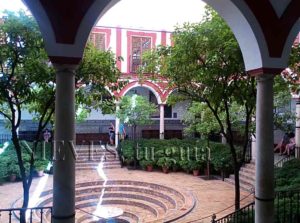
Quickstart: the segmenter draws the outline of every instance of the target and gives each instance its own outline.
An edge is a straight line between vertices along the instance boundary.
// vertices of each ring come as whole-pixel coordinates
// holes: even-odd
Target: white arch
[[[149,86],[141,84],[137,82],[132,86],[131,86],[123,92],[123,94],[119,96],[121,97],[125,96],[128,92],[134,88],[138,87],[142,87],[146,88],[152,92],[156,97],[158,104],[162,104],[162,101],[160,96],[156,90]]]
[[[35,0],[23,0],[24,4],[26,4],[36,19],[38,23],[43,37],[45,41],[45,47],[49,56],[65,57],[76,58],[81,58],[90,32],[95,23],[112,7],[120,0],[95,0],[94,4],[90,7],[86,14],[81,22],[76,35],[74,44],[65,44],[57,43],[55,38],[55,34],[50,21],[44,9],[39,1]]]
[[[297,22],[294,25],[290,32],[286,41],[282,55],[283,55],[282,57],[286,58],[286,63],[288,63],[288,60],[291,52],[292,46],[294,43],[295,39],[297,36],[299,32],[300,28],[300,17]]]
[[[246,70],[254,70],[260,68],[283,68],[287,66],[287,61],[288,53],[290,49],[286,49],[280,58],[274,58],[269,56],[269,52],[265,38],[260,26],[252,12],[244,1],[234,0],[203,0],[210,5],[222,16],[233,32],[238,42],[242,52]],[[293,41],[291,35],[291,40],[287,42]],[[286,43],[287,45],[291,46],[291,44]]]
[[[261,31],[257,32],[260,33],[259,37],[255,36],[251,26],[245,17],[240,10],[232,1],[228,0],[203,0],[208,4],[212,6],[223,18],[229,26],[234,34],[238,42],[242,52],[246,69],[250,70],[263,67],[263,64],[261,51],[267,51],[266,46],[264,48],[266,49],[261,49],[258,43],[257,38],[264,38]],[[244,11],[247,12],[247,6],[243,4]],[[252,18],[252,22],[256,24],[256,20]],[[241,0],[239,3],[242,5]],[[250,18],[250,15],[246,16]],[[257,24],[256,27],[260,27]]]

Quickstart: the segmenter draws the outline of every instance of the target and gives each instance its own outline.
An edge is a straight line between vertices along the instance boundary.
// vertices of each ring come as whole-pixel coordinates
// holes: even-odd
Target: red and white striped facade
[[[102,47],[105,46],[105,50],[109,49],[115,53],[116,57],[122,57],[123,60],[117,62],[117,66],[122,74],[121,79],[129,80],[128,84],[122,89],[118,92],[114,93],[117,98],[121,97],[125,95],[130,89],[141,86],[147,88],[152,91],[157,98],[158,104],[165,104],[168,96],[173,90],[168,86],[168,81],[161,79],[161,81],[144,80],[142,84],[140,82],[138,76],[132,66],[133,62],[134,53],[133,44],[134,39],[144,39],[150,41],[148,49],[153,48],[159,45],[163,45],[164,46],[173,44],[171,39],[172,33],[168,31],[148,30],[134,29],[130,28],[112,27],[103,27],[97,26],[92,29],[92,31],[90,35],[90,39],[96,47],[101,45]],[[102,37],[97,39],[102,42],[97,44],[96,38],[91,39],[92,35],[100,35]],[[141,56],[142,52],[138,55]]]

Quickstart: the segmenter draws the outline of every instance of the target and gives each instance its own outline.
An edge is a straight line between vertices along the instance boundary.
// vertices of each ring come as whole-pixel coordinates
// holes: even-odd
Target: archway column
[[[115,146],[117,147],[119,143],[119,137],[120,131],[119,133],[120,125],[120,120],[116,115],[115,123]],[[116,113],[117,115],[117,113],[120,108],[120,103],[118,102],[116,102]]]
[[[298,96],[296,104],[296,122],[295,139],[296,146],[295,151],[295,157],[299,159],[300,159],[300,96]]]
[[[160,122],[159,131],[160,135],[159,137],[160,139],[164,139],[164,129],[165,131],[164,122],[164,109],[165,105],[164,104],[160,104],[159,106],[160,116]]]
[[[76,65],[64,65],[54,64],[56,71],[56,90],[55,113],[55,132],[54,153],[53,170],[54,168],[53,185],[53,223],[75,223],[75,158],[76,160],[75,151],[75,73]]]
[[[256,127],[256,170],[255,193],[255,222],[257,223],[274,222],[274,163],[273,142],[274,138],[273,134],[273,84],[274,76],[269,74],[262,74],[257,77],[257,82]]]

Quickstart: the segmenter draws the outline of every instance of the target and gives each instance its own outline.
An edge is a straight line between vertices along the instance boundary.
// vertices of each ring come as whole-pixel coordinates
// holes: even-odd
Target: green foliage
[[[0,111],[11,123],[13,125],[12,119],[15,118],[14,109],[11,108],[12,100],[19,115],[20,115],[21,106],[33,102],[36,98],[36,92],[47,86],[48,81],[53,79],[53,69],[49,67],[47,54],[46,53],[38,25],[33,18],[21,11],[17,13],[10,12],[6,12],[3,17],[3,23],[0,24],[0,65],[1,69],[0,84]],[[20,123],[16,123],[17,126]]]
[[[105,113],[111,113],[115,111],[114,101],[114,97],[109,93],[115,91],[122,87],[124,83],[120,83],[116,84],[121,74],[116,65],[117,61],[121,58],[116,58],[113,52],[109,50],[105,51],[99,50],[90,43],[88,43],[85,49],[84,53],[83,58],[76,72],[76,81],[78,88],[76,92],[76,102],[84,108],[87,109],[93,108],[96,109],[100,108]]]
[[[136,141],[138,148],[138,156],[139,164],[143,167],[150,163],[156,163],[158,167],[164,164],[164,162],[170,166],[175,166],[187,171],[193,170],[194,168],[201,169],[205,167],[208,157],[206,146],[206,140],[202,140],[186,139],[182,140],[176,139],[167,140],[151,139],[141,139]],[[218,143],[210,142],[210,156],[212,167],[218,170],[225,170],[232,173],[232,160],[229,147],[226,145]],[[120,144],[121,155],[125,161],[134,161],[134,142],[131,140],[123,140]]]
[[[276,185],[276,189],[279,190],[295,189],[299,189],[300,187],[300,160],[298,159],[295,159],[285,162],[282,168],[276,169],[275,173]]]
[[[256,84],[255,79],[248,74],[245,69],[242,54],[238,44],[232,32],[223,19],[214,11],[210,7],[206,7],[206,14],[200,23],[194,24],[187,23],[180,27],[176,28],[173,34],[174,45],[166,48],[159,47],[151,52],[159,56],[147,57],[151,59],[144,62],[158,69],[160,73],[169,80],[170,86],[176,86],[179,93],[185,96],[185,100],[195,101],[201,103],[205,103],[215,119],[215,122],[207,122],[208,126],[207,131],[215,127],[214,123],[218,123],[220,133],[226,138],[227,142],[230,146],[231,154],[234,159],[237,157],[237,149],[233,142],[235,141],[233,132],[236,130],[234,125],[237,115],[234,111],[236,106],[241,114],[239,117],[244,123],[239,130],[244,139],[243,145],[243,150],[246,151],[248,141],[251,131],[251,120],[255,111],[256,97]],[[235,168],[239,169],[245,160],[243,158],[234,161]],[[236,207],[239,206],[240,195],[238,185],[236,183]],[[207,129],[199,127],[201,132]]]
[[[275,216],[275,223],[286,222],[296,222],[296,219],[299,219],[300,215],[298,207],[299,207],[299,199],[300,177],[300,159],[294,159],[284,163],[282,168],[275,169],[276,196],[275,203],[275,209],[276,207]]]
[[[233,172],[233,165],[231,153],[229,148],[228,145],[218,144],[214,144],[213,148],[211,151],[211,163],[216,171],[224,171],[229,172],[227,173]]]
[[[16,174],[18,177],[22,177],[20,175],[20,169],[18,164],[18,160],[16,154],[15,149],[13,144],[10,144],[0,156],[0,179],[4,179],[8,176],[12,174]],[[47,166],[51,157],[50,158],[51,152],[51,147],[50,143],[46,143],[48,144],[39,144],[35,153],[35,166],[37,170],[45,169]],[[32,151],[33,147],[33,144],[28,142],[23,141],[21,142],[22,150],[22,158],[26,172],[26,175],[30,174],[29,173],[31,155],[30,157],[31,151],[28,149],[27,144]],[[43,148],[45,145],[45,151]]]
[[[156,163],[155,162],[154,160],[146,160],[144,159],[139,161],[140,166],[144,169],[148,166],[152,166]]]
[[[170,168],[177,162],[173,159],[168,157],[160,157],[157,162],[156,164],[160,167]]]
[[[119,120],[123,123],[127,123],[130,126],[134,126],[150,124],[152,122],[151,117],[157,110],[156,106],[148,101],[143,97],[138,95],[134,95],[132,96],[125,96],[121,99],[120,108],[117,112],[117,117],[121,119]]]
[[[197,160],[193,160],[189,162],[190,169],[193,170],[198,170],[203,169],[206,163],[204,160],[200,160],[196,161]]]
[[[275,77],[274,84],[274,125],[275,129],[279,129],[283,131],[284,132],[290,132],[294,131],[294,123],[296,119],[295,111],[294,113],[293,111],[292,113],[290,104],[291,102],[291,85],[288,79],[282,77],[282,76],[279,75]]]
[[[40,171],[46,170],[47,167],[49,162],[48,160],[36,160],[34,164],[35,168],[35,170]]]
[[[189,107],[187,112],[184,115],[183,121],[186,126],[187,126],[184,130],[186,134],[200,133],[201,134],[207,136],[212,132],[219,132],[220,128],[218,123],[217,123],[215,118],[212,113],[207,107],[204,103],[196,102],[192,102],[191,106]]]

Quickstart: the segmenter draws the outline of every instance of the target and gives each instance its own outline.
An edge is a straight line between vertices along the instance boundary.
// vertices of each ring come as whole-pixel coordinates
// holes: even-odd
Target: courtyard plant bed
[[[15,181],[20,179],[20,172],[16,152],[12,143],[4,150],[4,152],[0,154],[0,178],[2,182],[5,181]],[[46,144],[45,145],[45,152],[43,152],[43,147],[42,145],[38,146],[38,148],[35,154],[35,170],[38,171],[42,171],[46,170],[48,164],[51,157],[50,158],[51,150],[50,143]],[[30,151],[27,147],[26,144],[31,148],[33,147],[32,143],[23,141],[21,143],[22,150],[22,154],[24,165],[26,172],[26,174],[29,174],[30,160],[31,158]]]
[[[188,173],[192,172],[196,175],[204,173],[207,166],[207,160],[210,156],[210,166],[211,170],[216,171],[220,173],[220,176],[223,171],[225,176],[233,172],[232,162],[230,150],[228,146],[220,143],[213,142],[209,142],[209,149],[207,149],[207,140],[191,139],[182,139],[184,140],[176,139],[167,140],[151,139],[142,139],[136,140],[136,144],[131,140],[125,140],[120,143],[119,148],[121,157],[124,162],[124,165],[130,166],[135,160],[142,169],[153,171],[151,170],[157,167],[164,168],[165,172],[168,172],[173,169],[176,171],[180,170]]]
[[[281,168],[276,168],[275,171],[275,176],[276,190],[280,191],[285,190],[295,190],[300,189],[300,160],[298,159],[295,159],[285,162]]]

